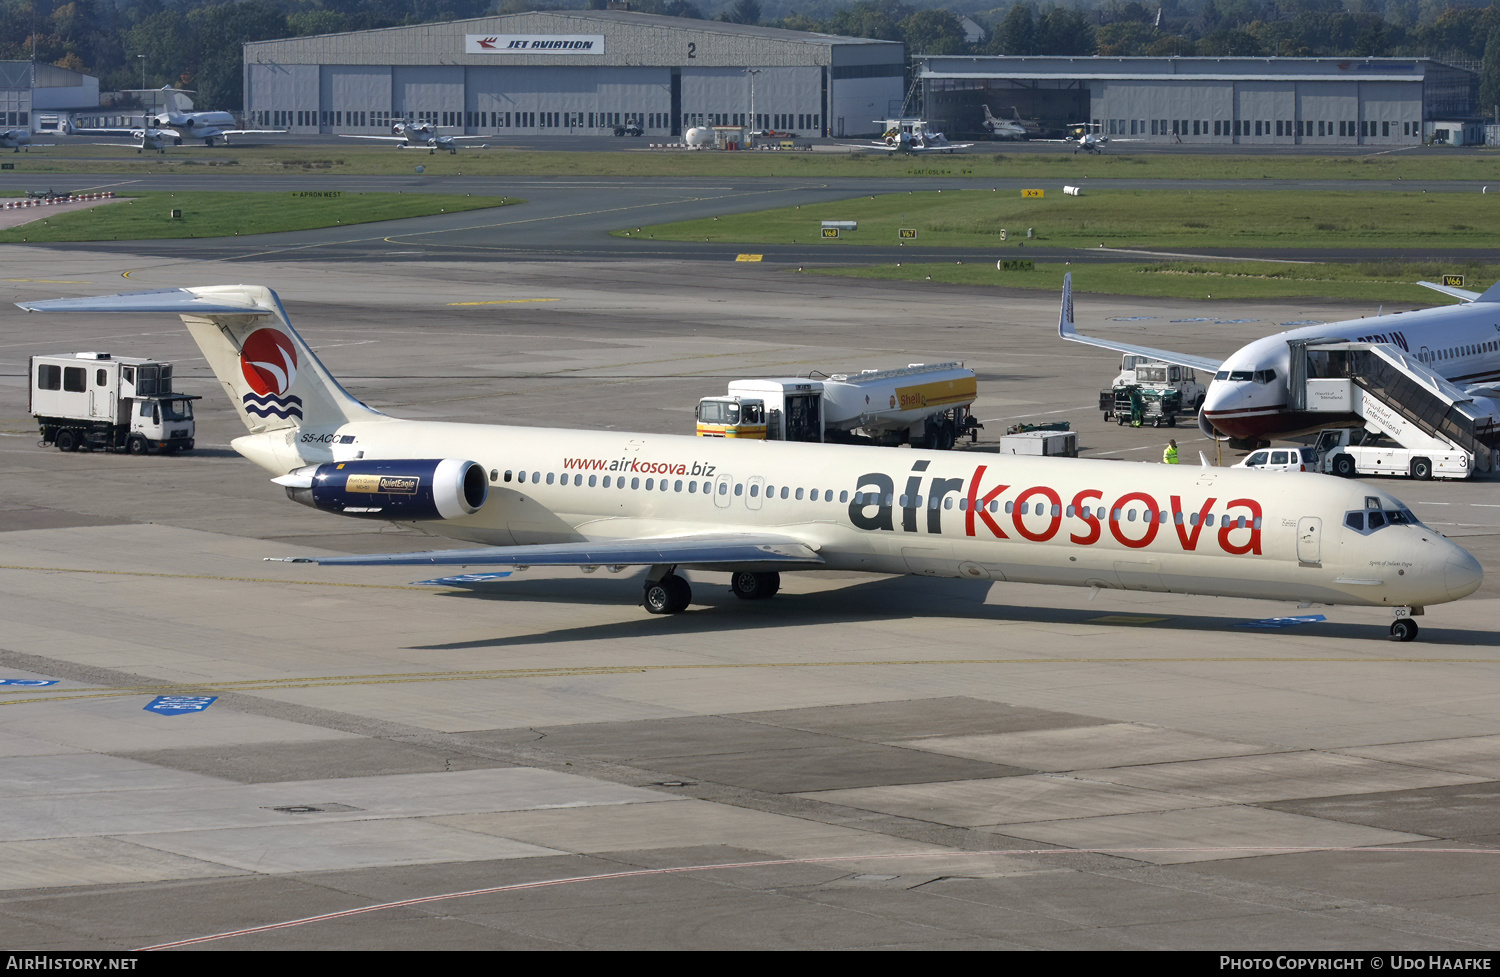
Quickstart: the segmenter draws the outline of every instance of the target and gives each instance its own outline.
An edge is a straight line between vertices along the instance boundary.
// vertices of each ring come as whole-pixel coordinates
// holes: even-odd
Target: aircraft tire
[[[683,578],[674,574],[668,574],[659,580],[647,583],[643,597],[643,605],[650,614],[675,614],[685,610],[691,601],[691,589]]]
[[[1346,454],[1340,454],[1333,459],[1331,469],[1333,474],[1340,477],[1349,478],[1354,477],[1357,472],[1357,467],[1352,457]]]
[[[1420,631],[1416,622],[1408,618],[1400,618],[1393,622],[1390,629],[1391,639],[1400,642],[1409,642],[1415,639]]]
[[[767,599],[775,595],[779,590],[779,573],[735,572],[731,577],[731,592],[738,598],[749,600]]]

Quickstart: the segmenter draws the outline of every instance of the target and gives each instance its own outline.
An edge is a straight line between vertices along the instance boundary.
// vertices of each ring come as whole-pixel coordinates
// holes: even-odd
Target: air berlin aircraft
[[[277,294],[261,285],[184,288],[19,304],[28,311],[180,314],[250,430],[232,447],[269,472],[296,502],[348,517],[386,521],[477,544],[476,548],[398,554],[293,558],[294,563],[647,568],[642,602],[651,613],[680,613],[692,600],[680,568],[729,573],[733,592],[746,600],[772,597],[784,571],[845,570],[1384,607],[1394,611],[1393,637],[1410,641],[1420,607],[1459,599],[1479,589],[1483,570],[1470,554],[1417,520],[1407,507],[1378,488],[1333,477],[1232,469],[931,451],[403,420],[370,409],[344,390],[291,326]],[[470,582],[498,574],[474,574],[432,583]]]
[[[1294,410],[1289,407],[1290,341],[1386,343],[1456,385],[1481,409],[1500,418],[1500,282],[1481,293],[1425,282],[1418,283],[1461,299],[1460,304],[1423,310],[1306,326],[1268,336],[1247,344],[1222,361],[1138,345],[1115,339],[1079,335],[1074,326],[1070,275],[1066,277],[1059,335],[1064,339],[1205,371],[1213,375],[1199,415],[1199,427],[1205,434],[1246,448],[1260,445],[1265,438],[1294,435],[1323,427],[1360,423],[1357,417]]]

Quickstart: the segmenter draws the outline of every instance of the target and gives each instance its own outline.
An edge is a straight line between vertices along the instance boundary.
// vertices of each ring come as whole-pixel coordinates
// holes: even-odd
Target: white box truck
[[[135,357],[118,357],[100,352],[32,356],[29,373],[30,410],[38,422],[43,445],[54,444],[62,451],[105,450],[143,454],[153,450],[169,453],[193,448],[195,432],[192,402],[200,397],[172,392],[172,364]]]

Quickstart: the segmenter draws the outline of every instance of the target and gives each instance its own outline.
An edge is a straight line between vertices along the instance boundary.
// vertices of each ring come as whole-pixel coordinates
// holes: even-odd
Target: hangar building
[[[904,50],[899,43],[612,10],[532,12],[433,24],[247,43],[243,46],[246,120],[303,133],[383,134],[402,119],[462,128],[467,134],[598,134],[602,127],[637,119],[651,137],[668,138],[696,125],[750,125],[811,136],[878,132],[876,119],[898,112],[904,93]]]
[[[62,111],[99,106],[99,83],[97,78],[66,68],[28,61],[0,61],[0,128],[29,128],[35,131],[42,126],[40,115],[54,109]],[[50,116],[52,127],[56,127],[56,116]]]
[[[952,132],[980,132],[985,104],[998,116],[1011,108],[1058,134],[1070,123],[1096,123],[1103,135],[1146,141],[1229,145],[1414,145],[1435,132],[1435,124],[1476,114],[1477,74],[1428,59],[1332,58],[932,57],[923,58],[918,71],[927,113],[936,127]]]

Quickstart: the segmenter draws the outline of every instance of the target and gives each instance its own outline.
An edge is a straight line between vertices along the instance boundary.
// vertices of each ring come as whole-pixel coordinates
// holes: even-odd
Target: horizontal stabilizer
[[[263,299],[256,291],[272,294],[267,290],[251,290],[241,286],[241,290],[202,294],[196,290],[180,288],[163,289],[84,298],[59,299],[15,304],[25,311],[121,313],[163,313],[197,315],[227,314],[278,315],[278,309]]]
[[[304,562],[322,565],[444,565],[549,566],[729,565],[784,564],[818,565],[823,562],[811,546],[789,537],[757,534],[706,534],[645,539],[611,540],[415,552],[326,557],[285,558],[283,562]]]

